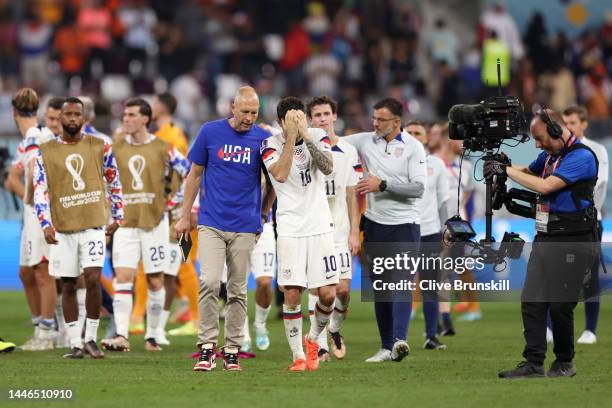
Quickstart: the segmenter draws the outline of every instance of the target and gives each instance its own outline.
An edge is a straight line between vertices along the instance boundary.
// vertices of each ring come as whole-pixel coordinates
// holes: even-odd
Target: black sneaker
[[[452,336],[457,335],[453,326],[449,326],[444,328],[439,332],[440,336]]]
[[[88,354],[94,359],[99,359],[104,358],[104,354],[98,347],[95,341],[91,340],[84,344],[84,353]]]
[[[524,361],[519,363],[515,369],[499,372],[498,375],[499,378],[511,379],[520,378],[533,378],[544,377],[544,369],[542,365],[537,365],[528,361]]]
[[[346,354],[346,347],[344,342],[343,337],[339,332],[333,332],[329,331],[330,336],[332,340],[332,352],[337,359],[343,359]]]
[[[327,362],[331,360],[329,352],[325,349],[321,348],[319,348],[318,353],[319,362]]]
[[[437,337],[430,337],[432,338],[427,338],[424,344],[424,349],[429,350],[444,350],[448,347],[444,344],[440,343]]]
[[[147,338],[145,341],[145,350],[148,351],[162,351],[162,349],[157,342],[155,338],[151,337],[152,338]]]
[[[556,360],[551,364],[551,366],[547,373],[547,377],[572,377],[576,375],[576,369],[572,362],[563,362]]]
[[[242,371],[242,369],[239,362],[239,357],[238,353],[229,353],[223,352],[223,356],[224,362],[223,369],[227,371]]]
[[[193,369],[195,371],[210,371],[216,367],[216,350],[214,346],[211,348],[207,348],[201,347],[200,349],[199,356],[198,360]]]
[[[70,351],[69,353],[63,355],[63,358],[70,359],[83,359],[84,357],[84,353],[82,349],[81,348],[73,347]]]

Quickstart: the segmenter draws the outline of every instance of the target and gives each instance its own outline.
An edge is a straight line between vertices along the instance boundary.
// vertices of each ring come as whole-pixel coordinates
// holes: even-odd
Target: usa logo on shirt
[[[221,159],[227,162],[231,161],[237,163],[250,164],[251,160],[251,149],[248,147],[237,146],[225,144],[223,148],[219,148],[217,155]]]

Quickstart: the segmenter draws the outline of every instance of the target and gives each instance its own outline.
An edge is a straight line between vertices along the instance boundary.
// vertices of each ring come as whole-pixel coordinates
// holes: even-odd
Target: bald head
[[[259,109],[259,99],[255,89],[249,86],[243,86],[238,89],[231,107],[233,117],[229,120],[232,127],[239,132],[246,132],[250,130],[257,120]]]
[[[235,95],[233,103],[234,105],[250,100],[256,100],[259,104],[259,99],[257,94],[254,88],[250,86],[243,86],[238,89]]]

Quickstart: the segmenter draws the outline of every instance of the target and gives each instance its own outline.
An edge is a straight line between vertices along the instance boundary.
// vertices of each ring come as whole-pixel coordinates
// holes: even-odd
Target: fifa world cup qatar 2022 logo
[[[132,176],[132,189],[138,191],[143,190],[144,186],[141,176],[145,168],[146,164],[145,158],[141,155],[133,155],[128,161],[128,168]]]
[[[81,176],[83,169],[84,165],[84,161],[83,157],[79,154],[74,153],[67,156],[65,160],[65,164],[67,169],[73,180],[72,184],[74,191],[81,191],[85,189],[86,185],[84,181]]]

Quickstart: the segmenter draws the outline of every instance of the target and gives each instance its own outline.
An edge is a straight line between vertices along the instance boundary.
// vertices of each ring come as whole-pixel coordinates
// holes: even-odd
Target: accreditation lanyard
[[[538,199],[536,206],[536,223],[535,227],[537,232],[547,232],[548,228],[549,214],[550,210],[548,201]],[[560,163],[563,156],[563,154],[559,154],[559,157],[551,164],[552,155],[548,155],[541,176],[543,178],[553,174]],[[572,135],[566,144],[564,150],[570,147],[576,141],[576,137],[573,133]],[[546,171],[550,169],[550,172]]]

